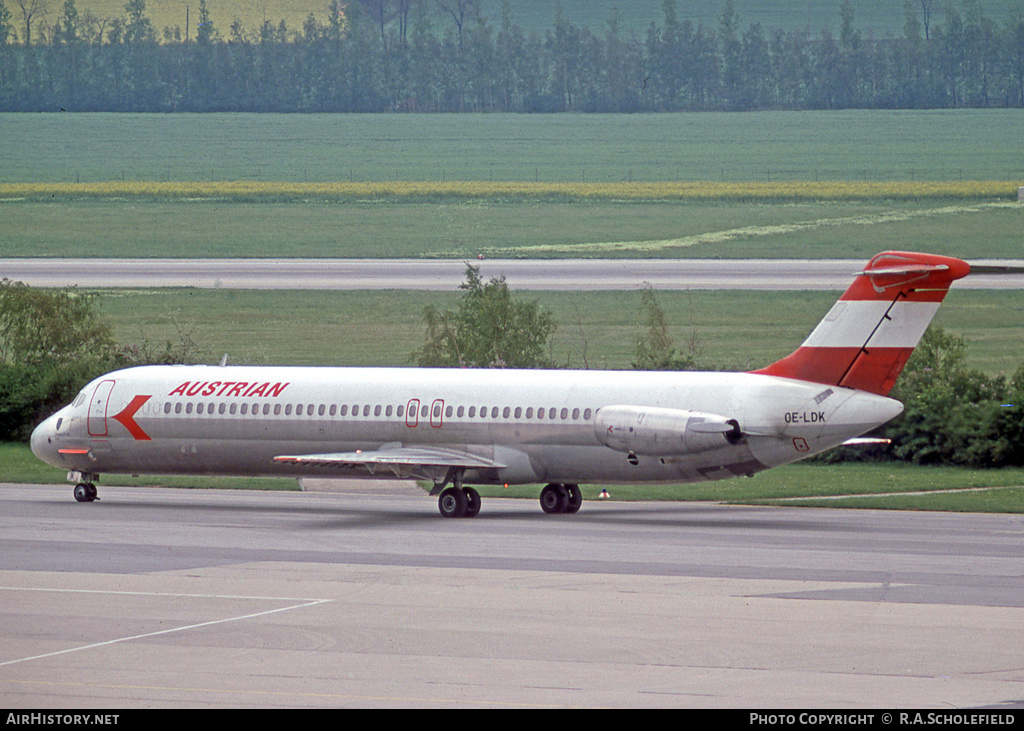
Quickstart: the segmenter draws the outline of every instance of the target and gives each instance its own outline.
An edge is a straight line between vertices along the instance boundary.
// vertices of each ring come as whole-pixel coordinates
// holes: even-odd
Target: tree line
[[[902,34],[875,39],[858,29],[852,0],[837,0],[838,28],[787,30],[743,23],[730,0],[724,0],[720,16],[709,26],[680,17],[676,0],[663,0],[662,19],[641,32],[627,27],[616,11],[599,29],[574,23],[558,5],[550,28],[528,32],[517,23],[507,0],[487,9],[481,0],[330,0],[319,13],[310,12],[300,29],[267,20],[250,29],[236,19],[226,28],[213,23],[216,0],[200,0],[194,31],[177,27],[156,29],[146,13],[146,0],[128,0],[120,16],[101,18],[65,0],[54,17],[45,0],[0,0],[0,111],[235,112],[613,112],[1024,107],[1024,0],[1013,0],[1005,20],[988,17],[977,0],[904,0]]]

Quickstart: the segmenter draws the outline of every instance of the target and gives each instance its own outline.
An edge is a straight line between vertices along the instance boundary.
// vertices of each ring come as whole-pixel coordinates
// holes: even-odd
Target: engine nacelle
[[[717,415],[686,410],[654,407],[622,406],[608,406],[598,409],[595,420],[595,433],[598,440],[607,446],[618,451],[651,456],[665,456],[701,452],[738,443],[743,436],[737,421]]]

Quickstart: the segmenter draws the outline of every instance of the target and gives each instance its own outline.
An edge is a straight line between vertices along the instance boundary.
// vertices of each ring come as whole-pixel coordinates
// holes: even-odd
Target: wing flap
[[[459,450],[425,447],[400,447],[380,450],[298,455],[282,455],[274,457],[273,461],[278,463],[327,467],[360,467],[372,471],[375,467],[407,469],[448,467],[486,469],[500,469],[508,466],[487,458]]]

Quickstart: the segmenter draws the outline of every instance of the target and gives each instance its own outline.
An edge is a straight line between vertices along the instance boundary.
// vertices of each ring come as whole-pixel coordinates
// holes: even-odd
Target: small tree
[[[169,340],[162,350],[145,342],[141,345],[119,345],[114,339],[111,325],[102,319],[95,305],[94,296],[71,289],[61,290],[34,289],[22,283],[3,279],[0,283],[0,441],[26,439],[41,418],[70,401],[89,380],[116,368],[145,363],[195,362],[202,351],[191,334],[178,327],[180,344]]]
[[[84,359],[109,360],[116,347],[110,326],[101,319],[94,307],[92,295],[80,293],[72,289],[53,291],[31,288],[23,283],[2,279],[0,283],[0,361],[27,365],[36,365],[46,362],[65,362]]]
[[[411,355],[419,366],[438,367],[494,367],[527,368],[550,367],[548,341],[556,327],[552,314],[542,311],[537,301],[523,302],[514,299],[503,276],[484,283],[478,267],[467,265],[466,280],[460,287],[463,292],[455,311],[440,310],[432,305],[424,309],[424,319],[426,324],[425,345]]]
[[[640,316],[641,322],[647,330],[635,340],[635,358],[631,367],[640,370],[686,370],[694,367],[695,359],[692,355],[678,356],[671,337],[665,314],[658,303],[652,287],[646,286],[641,293]]]

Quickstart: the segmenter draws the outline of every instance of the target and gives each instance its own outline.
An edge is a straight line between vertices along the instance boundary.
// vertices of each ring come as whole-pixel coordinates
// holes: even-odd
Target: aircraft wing
[[[365,472],[374,475],[384,472],[389,472],[400,478],[436,479],[437,475],[446,473],[449,468],[484,469],[498,469],[508,466],[491,459],[459,450],[436,447],[396,447],[377,450],[299,455],[282,455],[274,457],[274,462],[286,464],[346,469]]]

